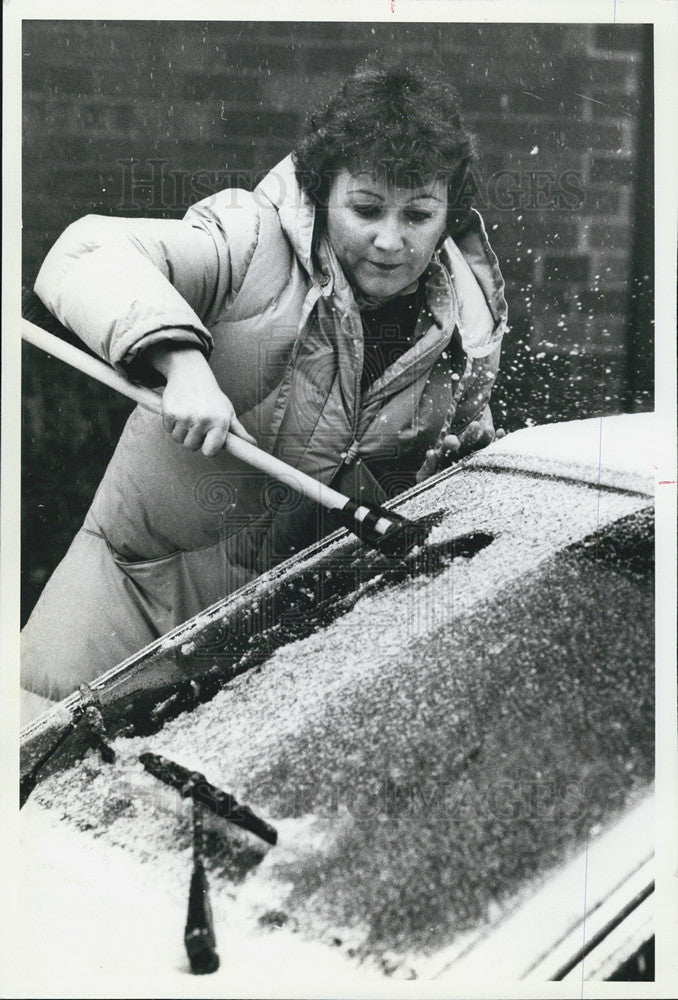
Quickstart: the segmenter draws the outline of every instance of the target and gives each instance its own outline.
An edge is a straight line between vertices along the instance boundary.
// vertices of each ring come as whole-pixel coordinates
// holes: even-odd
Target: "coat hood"
[[[309,275],[313,277],[312,249],[316,210],[313,202],[298,184],[291,155],[290,154],[270,171],[257,186],[254,193],[256,198],[265,197],[277,210],[281,226],[291,245],[297,258]]]

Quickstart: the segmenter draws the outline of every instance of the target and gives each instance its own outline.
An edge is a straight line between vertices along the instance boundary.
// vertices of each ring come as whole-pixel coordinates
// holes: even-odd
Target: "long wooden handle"
[[[51,355],[114,389],[155,413],[162,414],[161,395],[147,387],[134,385],[104,362],[87,354],[78,348],[49,333],[30,321],[22,318],[21,327],[23,339]],[[277,479],[328,509],[342,510],[349,501],[348,497],[233,434],[228,433],[224,447],[226,451],[247,464]]]

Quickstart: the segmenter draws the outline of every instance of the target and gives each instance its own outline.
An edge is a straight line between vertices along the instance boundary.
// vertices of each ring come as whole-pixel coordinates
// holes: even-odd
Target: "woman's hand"
[[[163,426],[173,439],[191,451],[201,450],[206,457],[215,456],[223,448],[228,432],[233,433],[256,446],[256,441],[246,430],[237,418],[231,401],[221,390],[202,352],[191,345],[165,344],[149,347],[148,356],[150,363],[166,377],[167,383],[162,396]]]
[[[505,431],[500,428],[495,431],[489,405],[478,420],[470,422],[460,435],[451,434],[447,435],[438,449],[429,449],[426,454],[425,461],[416,476],[416,481],[421,482],[442,469],[472,453],[489,445],[493,440],[505,437]]]

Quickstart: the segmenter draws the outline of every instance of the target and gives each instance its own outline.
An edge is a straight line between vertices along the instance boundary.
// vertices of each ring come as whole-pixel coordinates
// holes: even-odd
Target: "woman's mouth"
[[[368,263],[379,271],[388,273],[393,271],[397,269],[402,265],[399,263],[382,263],[369,260],[366,262]]]

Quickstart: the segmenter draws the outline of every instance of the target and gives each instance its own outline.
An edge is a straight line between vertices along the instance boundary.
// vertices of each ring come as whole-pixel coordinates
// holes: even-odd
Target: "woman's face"
[[[367,296],[386,299],[396,295],[414,282],[425,270],[445,229],[447,213],[447,190],[444,180],[433,181],[421,187],[395,187],[369,173],[352,173],[345,168],[333,178],[329,194],[327,222],[329,240],[347,278],[355,288]]]

